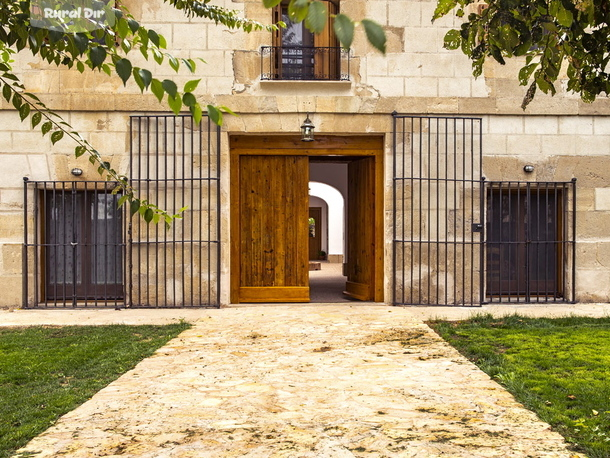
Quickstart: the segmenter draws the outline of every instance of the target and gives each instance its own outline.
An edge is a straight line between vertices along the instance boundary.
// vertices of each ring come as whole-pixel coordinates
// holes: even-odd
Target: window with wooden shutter
[[[306,28],[304,22],[296,23],[291,22],[288,15],[288,2],[286,1],[273,8],[273,23],[281,21],[286,22],[286,28],[281,28],[273,33],[272,53],[273,76],[269,79],[284,80],[337,80],[341,79],[340,63],[341,49],[333,31],[333,16],[339,13],[338,3],[334,1],[323,1],[322,3],[326,6],[329,18],[323,31],[319,34],[314,34]]]

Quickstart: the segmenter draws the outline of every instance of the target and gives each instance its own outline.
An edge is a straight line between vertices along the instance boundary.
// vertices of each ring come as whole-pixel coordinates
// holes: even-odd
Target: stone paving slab
[[[512,396],[455,351],[406,308],[338,305],[321,307],[307,306],[244,307],[205,311],[195,325],[73,411],[19,452],[37,457],[332,457],[575,457],[558,434],[517,403]]]

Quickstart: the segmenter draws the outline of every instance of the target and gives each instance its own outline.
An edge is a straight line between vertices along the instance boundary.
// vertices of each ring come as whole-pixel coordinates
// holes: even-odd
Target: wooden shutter
[[[339,79],[339,59],[340,51],[337,47],[338,45],[336,37],[333,30],[333,18],[330,16],[338,14],[338,6],[328,0],[323,2],[327,10],[328,19],[326,23],[325,28],[321,33],[314,36],[314,46],[316,50],[314,66],[315,79],[324,80],[335,80]]]

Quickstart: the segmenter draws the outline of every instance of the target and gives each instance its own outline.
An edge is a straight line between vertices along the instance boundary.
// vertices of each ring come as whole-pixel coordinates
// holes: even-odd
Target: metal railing
[[[261,80],[334,81],[350,81],[350,51],[341,47],[263,46],[260,51],[261,73]]]

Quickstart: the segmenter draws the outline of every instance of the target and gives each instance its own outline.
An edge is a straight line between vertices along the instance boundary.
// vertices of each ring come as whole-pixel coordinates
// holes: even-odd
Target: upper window
[[[331,0],[321,2],[326,6],[329,18],[323,31],[319,34],[314,34],[306,28],[304,22],[294,23],[290,21],[288,13],[288,2],[284,1],[273,9],[273,23],[282,21],[286,24],[286,28],[281,28],[273,34],[273,42],[271,47],[263,47],[263,56],[269,54],[270,59],[268,68],[263,68],[263,74],[262,79],[283,80],[349,80],[349,70],[342,67],[342,60],[347,60],[348,53],[342,49],[333,31],[333,16],[339,13],[338,2]]]

